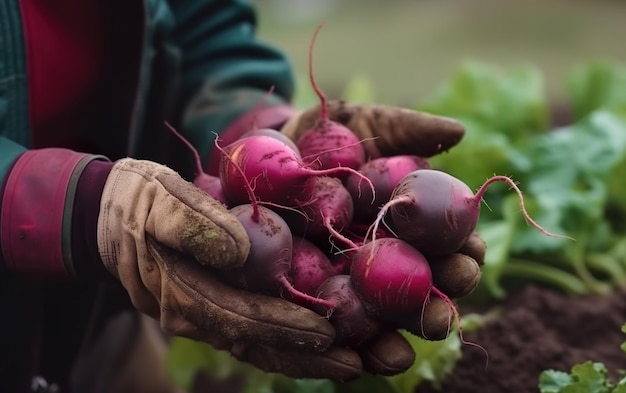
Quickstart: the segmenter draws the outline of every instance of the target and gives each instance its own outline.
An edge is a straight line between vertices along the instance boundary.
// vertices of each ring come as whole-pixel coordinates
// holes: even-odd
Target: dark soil
[[[614,381],[618,370],[626,368],[626,355],[620,350],[620,344],[625,341],[626,337],[621,331],[621,326],[626,320],[626,291],[618,291],[608,296],[568,297],[552,291],[531,286],[511,297],[503,304],[501,316],[474,333],[465,333],[465,340],[482,345],[488,353],[489,359],[485,366],[485,353],[473,346],[464,346],[463,356],[458,363],[453,374],[448,377],[441,391],[448,393],[490,393],[513,392],[517,393],[538,392],[538,379],[541,372],[547,369],[569,371],[574,364],[588,360],[602,362],[612,373]],[[423,387],[416,393],[432,393],[440,391],[430,387]]]

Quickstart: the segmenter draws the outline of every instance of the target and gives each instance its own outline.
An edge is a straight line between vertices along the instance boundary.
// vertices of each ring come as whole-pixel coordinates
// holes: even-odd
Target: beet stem
[[[351,143],[346,145],[325,150],[319,153],[313,154],[306,156],[302,157],[302,161],[308,166],[316,161],[321,161],[320,157],[325,154],[330,153],[355,146],[360,145],[364,142],[370,140],[374,140],[379,137],[371,137],[369,138],[364,138],[355,143]],[[309,164],[305,161],[312,158],[315,157]]]
[[[432,292],[444,301],[451,309],[457,322],[459,333],[459,338],[461,343],[472,346],[476,347],[483,351],[486,357],[485,362],[485,368],[487,367],[489,358],[488,352],[479,344],[467,341],[463,337],[462,327],[462,323],[460,315],[457,308],[451,299],[437,288],[433,284],[430,289],[431,293]]]
[[[378,230],[380,222],[383,221],[385,216],[390,208],[396,205],[406,203],[411,203],[412,198],[407,195],[401,195],[403,196],[398,196],[389,201],[381,207],[374,222],[368,229],[365,235],[365,241],[371,233],[372,241],[371,239],[372,245],[370,255],[366,263],[365,277],[369,274],[371,262],[373,260],[375,253],[375,246],[376,234]]]
[[[319,24],[314,32],[309,48],[309,76],[312,87],[320,100],[320,118],[323,123],[329,120],[327,105],[327,101],[325,96],[315,81],[313,69],[313,51],[316,39],[321,29],[325,24],[324,22]]]
[[[329,311],[333,310],[336,305],[332,302],[326,300],[311,296],[296,289],[291,283],[284,274],[277,277],[282,286],[296,299],[308,302],[325,307]]]
[[[329,175],[344,171],[354,174],[359,177],[359,185],[362,180],[367,182],[372,192],[372,204],[375,200],[375,189],[372,181],[360,172],[359,171],[349,167],[337,167],[325,169],[319,169],[319,170],[303,167],[302,169],[305,174],[320,176]]]
[[[254,222],[258,223],[260,219],[260,213],[258,201],[255,195],[252,187],[248,179],[242,169],[222,147],[218,143],[219,139],[217,134],[215,134],[215,145],[222,155],[227,158],[230,162],[236,169],[242,178],[243,184],[246,191],[248,195],[253,209],[252,218]]]
[[[358,246],[352,241],[346,237],[334,228],[331,222],[331,218],[329,217],[324,217],[324,224],[325,226],[328,230],[334,237],[348,245],[349,247],[354,248],[358,248]]]
[[[184,143],[193,154],[196,167],[197,175],[203,174],[204,170],[202,166],[202,162],[199,154],[196,148],[181,134],[168,122],[166,120],[165,123],[166,127],[180,140]]]
[[[483,197],[488,187],[495,182],[499,181],[507,183],[516,193],[519,199],[520,204],[520,208],[524,218],[528,224],[547,236],[565,238],[572,240],[576,240],[570,236],[551,233],[545,229],[532,219],[526,210],[521,190],[517,186],[516,184],[510,177],[502,175],[498,175],[490,178],[481,186],[474,196],[475,201],[478,205]]]

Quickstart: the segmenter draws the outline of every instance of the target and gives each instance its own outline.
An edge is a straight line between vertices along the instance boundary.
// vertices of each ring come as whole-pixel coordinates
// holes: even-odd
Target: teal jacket
[[[32,260],[63,260],[66,236],[61,234],[61,210],[67,210],[70,181],[84,155],[102,155],[112,161],[127,156],[165,163],[189,179],[194,176],[192,155],[163,125],[167,119],[199,150],[208,172],[216,172],[210,156],[216,132],[225,143],[249,129],[253,121],[259,127],[278,126],[291,115],[290,101],[294,87],[290,64],[282,53],[255,39],[255,12],[246,0],[103,0],[102,4],[114,4],[114,20],[105,21],[119,41],[108,54],[118,68],[104,77],[92,113],[82,114],[84,120],[71,139],[81,141],[74,147],[52,134],[45,137],[46,143],[34,143],[31,107],[34,99],[29,94],[28,31],[23,13],[25,4],[30,2],[53,10],[55,0],[0,0],[0,245],[7,258],[10,247],[3,247],[9,242],[16,241],[12,249],[30,255]],[[2,311],[0,330],[0,391],[29,392],[30,379],[36,373],[59,383],[63,392],[68,372],[81,343],[96,335],[97,331],[83,332],[84,326],[96,326],[121,309],[132,308],[117,283],[99,283],[97,287],[74,282],[46,283],[19,277],[4,277],[0,273],[0,307]],[[97,298],[107,299],[98,309],[94,305]],[[45,72],[43,77],[56,78],[55,74]],[[39,244],[29,247],[30,239]],[[82,4],[99,4],[90,0]],[[272,86],[274,94],[266,96]],[[261,101],[262,109],[255,108]]]
[[[128,0],[128,9],[137,9],[144,17],[131,21],[136,29],[128,39],[140,40],[140,56],[129,60],[121,88],[108,92],[101,97],[102,110],[81,131],[85,152],[104,155],[113,160],[126,156],[153,160],[170,165],[187,177],[193,174],[191,156],[163,126],[164,119],[170,121],[195,145],[207,163],[215,132],[222,134],[261,100],[266,108],[273,106],[280,109],[260,117],[271,123],[283,121],[289,112],[284,105],[291,100],[293,89],[293,79],[290,64],[281,52],[255,39],[256,16],[252,5],[246,0],[221,1],[203,0]],[[40,147],[32,145],[29,114],[27,55],[19,0],[3,0],[0,4],[1,43],[0,48],[0,184],[17,157],[26,149]],[[274,95],[261,99],[273,85]]]

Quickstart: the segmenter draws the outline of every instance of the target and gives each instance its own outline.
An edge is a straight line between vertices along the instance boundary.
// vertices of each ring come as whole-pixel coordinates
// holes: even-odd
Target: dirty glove
[[[407,368],[413,361],[398,354],[413,356],[410,347],[396,353],[379,354],[376,348],[362,355],[342,348],[331,348],[336,333],[328,320],[314,312],[282,299],[254,294],[226,286],[213,275],[214,270],[242,266],[247,255],[249,244],[244,230],[235,218],[221,205],[164,166],[152,162],[125,159],[112,163],[101,157],[77,153],[66,149],[25,150],[14,160],[5,182],[0,215],[1,273],[5,274],[65,279],[76,278],[85,280],[110,276],[107,271],[120,280],[137,309],[157,319],[165,332],[207,342],[265,370],[300,377],[313,377],[347,380],[356,378],[365,370],[380,370],[387,373]]]
[[[104,186],[98,223],[98,248],[104,264],[120,281],[127,290],[133,303],[139,310],[160,320],[161,326],[166,333],[211,343],[219,348],[234,352],[239,347],[249,345],[262,345],[296,352],[313,353],[327,350],[334,338],[334,330],[328,321],[311,311],[282,299],[255,294],[227,286],[216,278],[215,271],[243,266],[250,246],[245,230],[233,215],[223,206],[167,168],[151,162],[126,159],[117,162],[113,167]],[[353,366],[348,375],[342,368],[330,375],[338,378],[354,375],[355,371]],[[271,371],[283,372],[280,368]]]
[[[213,271],[243,266],[250,246],[243,227],[222,205],[206,197],[204,193],[162,166],[149,162],[126,159],[115,164],[104,187],[98,226],[99,250],[107,269],[120,279],[138,309],[160,320],[162,328],[168,333],[207,342],[263,369],[296,377],[312,377],[348,380],[359,376],[365,366],[357,353],[341,348],[331,348],[335,333],[329,322],[312,311],[282,299],[250,293],[227,286],[213,275]],[[389,360],[382,355],[382,362],[398,369],[397,353]]]
[[[375,104],[352,104],[341,101],[328,101],[328,112],[330,120],[343,124],[363,140],[363,145],[368,156],[372,158],[404,154],[409,154],[424,157],[430,157],[445,151],[456,145],[462,138],[465,132],[463,125],[452,119],[398,107]],[[313,127],[320,117],[320,106],[318,105],[290,117],[280,130],[295,141],[305,132]]]

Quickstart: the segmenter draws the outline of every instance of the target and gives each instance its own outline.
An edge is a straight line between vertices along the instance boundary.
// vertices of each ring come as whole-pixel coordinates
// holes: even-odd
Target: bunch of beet
[[[479,283],[482,258],[470,252],[475,244],[481,250],[480,239],[475,233],[482,197],[488,186],[497,181],[504,181],[519,194],[522,213],[530,224],[550,236],[526,214],[520,191],[512,180],[504,176],[495,176],[484,183],[475,194],[465,183],[447,173],[430,168],[427,158],[407,155],[368,159],[360,140],[346,127],[329,119],[325,98],[311,76],[311,82],[321,101],[320,118],[314,127],[292,142],[277,130],[265,129],[255,130],[226,146],[216,145],[221,154],[219,176],[211,177],[203,172],[199,157],[195,151],[198,173],[194,184],[225,204],[247,230],[251,243],[251,251],[244,267],[219,273],[226,282],[241,289],[284,298],[315,311],[328,319],[336,327],[336,344],[356,348],[364,344],[386,329],[403,329],[429,340],[445,339],[458,315],[453,299],[468,295]]]

